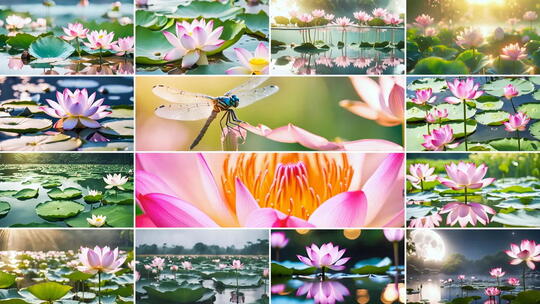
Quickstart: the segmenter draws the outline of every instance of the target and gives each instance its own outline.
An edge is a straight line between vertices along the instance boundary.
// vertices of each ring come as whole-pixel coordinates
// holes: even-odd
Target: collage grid
[[[138,0],[21,0],[0,0],[0,253],[0,302],[7,303],[408,303],[540,303],[540,283],[536,263],[540,261],[538,194],[540,187],[540,75],[540,7],[535,0]]]

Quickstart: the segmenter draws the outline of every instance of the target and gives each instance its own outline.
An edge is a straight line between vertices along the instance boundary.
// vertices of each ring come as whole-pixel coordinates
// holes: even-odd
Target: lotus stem
[[[77,47],[77,52],[79,56],[80,57],[81,57],[80,44],[79,39],[78,41],[78,37],[75,38],[75,39]]]
[[[280,249],[276,248],[275,257],[276,255],[276,261],[280,262],[279,261],[279,250]]]
[[[393,242],[394,258],[394,262],[396,269],[396,276],[399,278],[399,242],[395,241]],[[396,280],[396,285],[398,281],[399,280]]]
[[[467,189],[468,191],[467,187],[464,187],[464,195],[465,199],[465,203],[466,205],[468,201],[467,194]]]
[[[235,270],[236,274],[236,302],[239,303],[239,290],[238,275],[238,269]]]
[[[100,47],[99,52],[99,64],[102,65],[102,50]]]
[[[322,278],[324,281],[325,277],[325,267],[323,266],[321,270],[322,270]]]
[[[523,291],[526,291],[525,276],[525,266],[526,268],[525,264],[526,266],[525,262],[522,268],[522,277],[523,287]]]
[[[514,111],[514,114],[517,114],[517,111],[513,102],[513,98],[510,98],[509,100]]]
[[[468,151],[467,134],[467,127],[466,122],[467,124],[466,118],[467,120],[466,107],[466,99],[462,100],[463,105],[463,109],[464,127],[464,136],[465,150]]]
[[[101,271],[99,271],[98,274],[98,304],[101,304]]]
[[[421,191],[424,192],[424,181],[422,180],[420,180]]]
[[[516,130],[517,139],[518,147],[518,151],[521,151],[520,142],[520,137],[519,130]]]

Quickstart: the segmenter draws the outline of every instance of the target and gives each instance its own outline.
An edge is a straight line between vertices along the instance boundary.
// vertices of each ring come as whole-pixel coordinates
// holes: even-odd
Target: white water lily
[[[128,179],[127,175],[125,177],[120,174],[108,174],[107,176],[103,178],[104,182],[108,185],[104,187],[107,189],[111,189],[115,187],[119,189],[120,190],[125,190],[122,186],[127,183]]]
[[[88,193],[89,196],[95,196],[102,195],[102,192],[97,190],[89,190]]]
[[[106,222],[106,216],[102,215],[92,215],[92,217],[90,218],[86,218],[87,222],[92,226],[97,227],[102,227]]]

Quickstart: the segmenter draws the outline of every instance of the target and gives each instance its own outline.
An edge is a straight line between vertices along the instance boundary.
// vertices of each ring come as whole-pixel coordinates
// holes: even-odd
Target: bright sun
[[[500,5],[504,4],[504,1],[506,0],[467,0],[469,4],[484,5]]]
[[[411,235],[413,241],[415,245],[416,253],[419,257],[426,261],[442,261],[445,256],[446,252],[445,244],[443,240],[439,234],[432,230],[426,230],[422,229],[413,231]]]

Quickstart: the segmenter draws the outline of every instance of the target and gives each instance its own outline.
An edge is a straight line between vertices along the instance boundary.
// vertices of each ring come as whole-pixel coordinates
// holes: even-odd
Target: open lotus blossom
[[[448,87],[454,96],[449,97],[445,98],[445,101],[451,104],[458,104],[464,101],[470,100],[474,100],[480,97],[484,92],[479,89],[480,84],[474,82],[473,78],[467,78],[466,80],[462,80],[455,78],[453,82],[447,81]]]
[[[500,295],[500,290],[496,287],[489,287],[484,290],[486,291],[484,291],[487,296],[492,297]]]
[[[324,16],[324,20],[325,19],[328,21],[332,21],[335,17],[335,15],[333,14],[327,14]]]
[[[435,151],[443,151],[449,148],[453,148],[457,147],[460,143],[452,143],[454,140],[454,131],[450,125],[446,125],[440,128],[432,130],[431,134],[423,135],[424,139],[424,143],[421,144],[426,150]]]
[[[128,36],[130,37],[120,38],[118,39],[116,44],[114,45],[113,46],[113,50],[117,52],[117,55],[121,56],[125,54],[132,53],[134,49],[133,50],[134,44],[134,37],[132,36]]]
[[[424,30],[424,32],[425,36],[432,37],[436,36],[439,33],[437,29],[433,27],[429,27]]]
[[[482,45],[484,41],[484,37],[482,33],[479,29],[471,28],[466,28],[456,36],[456,44],[465,49],[470,48],[477,48]]]
[[[165,264],[165,260],[164,259],[159,257],[155,257],[152,261],[152,262],[150,266],[153,267],[160,269],[162,269],[163,268]]]
[[[427,88],[429,89],[422,89],[416,90],[415,94],[416,96],[410,100],[412,101],[412,102],[419,105],[431,104],[431,103],[435,102],[435,101],[437,97],[433,95],[433,92],[431,88]]]
[[[66,130],[71,130],[77,128],[98,128],[102,125],[97,121],[111,114],[107,105],[103,105],[104,99],[102,98],[95,101],[96,93],[88,96],[88,91],[85,89],[81,90],[77,89],[73,92],[66,88],[63,92],[57,92],[56,97],[56,102],[50,99],[46,99],[49,106],[41,106],[40,108],[49,116],[60,119],[55,123],[54,127]]]
[[[340,18],[336,18],[334,22],[332,24],[340,26],[344,28],[346,27],[355,24],[347,17],[338,17]]]
[[[240,270],[244,268],[244,264],[242,264],[240,260],[233,260],[232,265],[231,263],[231,268],[236,270]]]
[[[186,21],[176,23],[176,35],[170,32],[164,31],[162,32],[168,41],[174,48],[165,54],[164,59],[170,61],[177,60],[182,58],[182,68],[189,68],[196,64],[201,65],[207,65],[208,62],[206,53],[216,50],[224,44],[225,40],[219,39],[223,31],[223,26],[220,26],[215,29],[213,19],[207,22],[203,19],[199,20],[195,19],[190,23]]]
[[[286,236],[284,232],[272,232],[271,237],[271,247],[276,248],[283,248],[289,243],[289,239]]]
[[[506,46],[502,49],[502,53],[500,56],[502,59],[514,61],[522,60],[526,58],[527,58],[527,51],[525,47],[522,47],[517,43],[513,44],[510,44]]]
[[[321,18],[325,16],[325,11],[321,9],[316,9],[311,12],[312,16],[316,18]]]
[[[383,21],[386,23],[384,24],[396,26],[402,23],[403,21],[404,20],[400,18],[399,15],[395,14],[386,14],[388,15],[384,16]]]
[[[504,95],[507,99],[511,99],[520,95],[519,91],[511,84],[507,84],[503,89]]]
[[[87,34],[87,38],[88,42],[83,42],[86,46],[93,50],[108,50],[112,49],[116,42],[113,42],[114,36],[114,32],[108,32],[105,30],[98,31],[93,31]]]
[[[310,14],[305,13],[301,15],[297,18],[302,22],[307,23],[311,23],[309,22],[313,21],[314,17]]]
[[[432,123],[441,122],[442,119],[448,117],[448,110],[446,109],[442,109],[435,108],[433,111],[429,112],[425,115],[425,118],[427,122]]]
[[[369,14],[363,11],[359,11],[353,13],[354,18],[358,20],[361,23],[365,24],[373,19],[373,17]]]
[[[192,263],[188,261],[183,261],[181,264],[182,266],[185,270],[189,270],[193,269]]]
[[[242,66],[231,68],[225,71],[228,74],[261,75],[268,74],[269,68],[269,51],[265,43],[261,42],[258,45],[253,54],[247,50],[243,48],[235,48],[235,53]]]
[[[93,213],[91,218],[86,218],[86,219],[88,223],[89,224],[94,227],[101,227],[106,224],[106,219],[107,217],[103,215],[95,215]]]
[[[516,265],[521,264],[522,262],[526,263],[527,267],[533,270],[536,268],[535,262],[540,262],[540,244],[536,244],[535,240],[522,240],[519,246],[512,243],[510,246],[510,250],[505,250],[505,252],[508,256],[512,258],[509,264]]]
[[[94,249],[83,247],[80,248],[80,252],[78,257],[82,265],[77,268],[80,272],[95,274],[99,272],[108,273],[113,273],[117,272],[122,269],[119,267],[123,264],[127,257],[120,257],[118,248],[111,250],[108,246],[102,247],[96,246]]]
[[[403,203],[403,176],[401,171],[403,164],[403,154],[364,154],[360,153],[340,154],[255,153],[239,154],[142,154],[137,156],[136,198],[145,215],[138,216],[138,226],[183,227],[245,226],[250,227],[355,227],[380,225],[393,227],[403,224]],[[380,188],[389,189],[381,193]]]
[[[388,14],[388,11],[386,9],[382,8],[375,8],[372,12],[373,17],[382,18]]]
[[[27,17],[23,17],[16,15],[11,15],[6,17],[5,21],[5,25],[8,30],[16,30],[21,29],[25,26],[31,23],[31,18]]]
[[[422,28],[426,28],[432,25],[434,21],[434,18],[426,14],[424,14],[417,16],[415,19],[414,25],[415,25]]]
[[[218,268],[220,269],[224,269],[228,266],[225,264],[220,264],[222,263],[218,264]]]
[[[419,189],[423,189],[423,182],[431,182],[437,180],[437,176],[433,174],[435,169],[435,168],[429,166],[429,164],[423,164],[420,163],[416,164],[410,164],[409,171],[410,175],[405,176],[411,183],[414,187]]]
[[[385,228],[383,231],[384,235],[389,242],[400,242],[404,237],[404,230],[402,229],[397,229]]]
[[[514,277],[509,277],[507,281],[509,285],[514,286],[519,286],[520,284],[520,280]]]
[[[469,202],[470,203],[454,202],[446,204],[439,213],[444,214],[448,213],[446,223],[452,226],[459,222],[461,227],[466,227],[469,222],[474,227],[479,222],[484,225],[487,225],[490,221],[489,214],[495,215],[493,214],[497,213],[491,208],[485,205]]]
[[[501,270],[503,269],[499,267],[500,268],[494,268],[489,271],[491,272],[489,272],[492,277],[499,278],[505,275],[505,272]]]
[[[103,177],[104,182],[107,184],[104,188],[109,189],[116,188],[120,190],[124,190],[126,189],[122,186],[128,182],[128,178],[127,176],[123,176],[120,174],[107,174],[106,177]]]
[[[102,195],[102,192],[97,190],[89,190],[87,195],[90,196],[95,196]]]
[[[272,129],[264,125],[260,125],[256,127],[250,125],[246,123],[241,123],[242,127],[255,134],[277,142],[290,143],[297,143],[307,148],[315,150],[328,151],[330,150],[335,151],[403,151],[403,147],[390,141],[379,139],[364,139],[352,141],[330,141],[322,137],[292,124]]]
[[[391,77],[379,77],[379,83],[367,76],[352,76],[350,78],[355,89],[362,101],[340,100],[340,106],[341,106],[355,114],[368,119],[374,120],[382,126],[394,126],[402,124],[404,119],[404,78],[399,76]]]
[[[414,228],[434,228],[440,226],[440,222],[442,221],[442,217],[437,213],[431,215],[419,218],[411,218],[409,225],[409,227]]]
[[[86,38],[87,35],[89,30],[85,28],[84,27],[81,23],[68,23],[68,27],[67,28],[63,27],[62,28],[64,32],[67,35],[61,36],[62,39],[67,40],[72,40],[77,38],[81,39]]]
[[[524,13],[523,18],[526,21],[533,21],[537,19],[538,19],[538,14],[536,12],[532,11],[528,11]]]
[[[526,127],[530,120],[530,117],[526,114],[522,112],[518,112],[518,113],[514,115],[510,114],[507,122],[504,122],[505,130],[509,132],[521,131],[525,131]]]
[[[335,246],[331,243],[326,243],[319,247],[313,243],[311,246],[306,246],[306,250],[308,257],[297,255],[298,259],[305,264],[309,266],[324,270],[325,268],[335,270],[337,271],[345,269],[344,264],[349,261],[350,257],[346,257],[342,258],[347,249],[339,249],[339,246]]]
[[[453,162],[444,166],[447,172],[448,178],[438,177],[438,180],[444,185],[454,190],[471,189],[479,189],[487,186],[494,182],[496,178],[484,178],[487,172],[488,168],[484,163],[478,166],[474,163],[461,161],[457,164]]]
[[[321,304],[328,304],[337,303],[345,301],[344,297],[350,295],[349,289],[339,282],[330,280],[325,280],[321,281],[303,281],[302,287],[301,285],[296,292],[296,296],[301,296],[305,295],[309,299],[313,299],[314,303]]]

